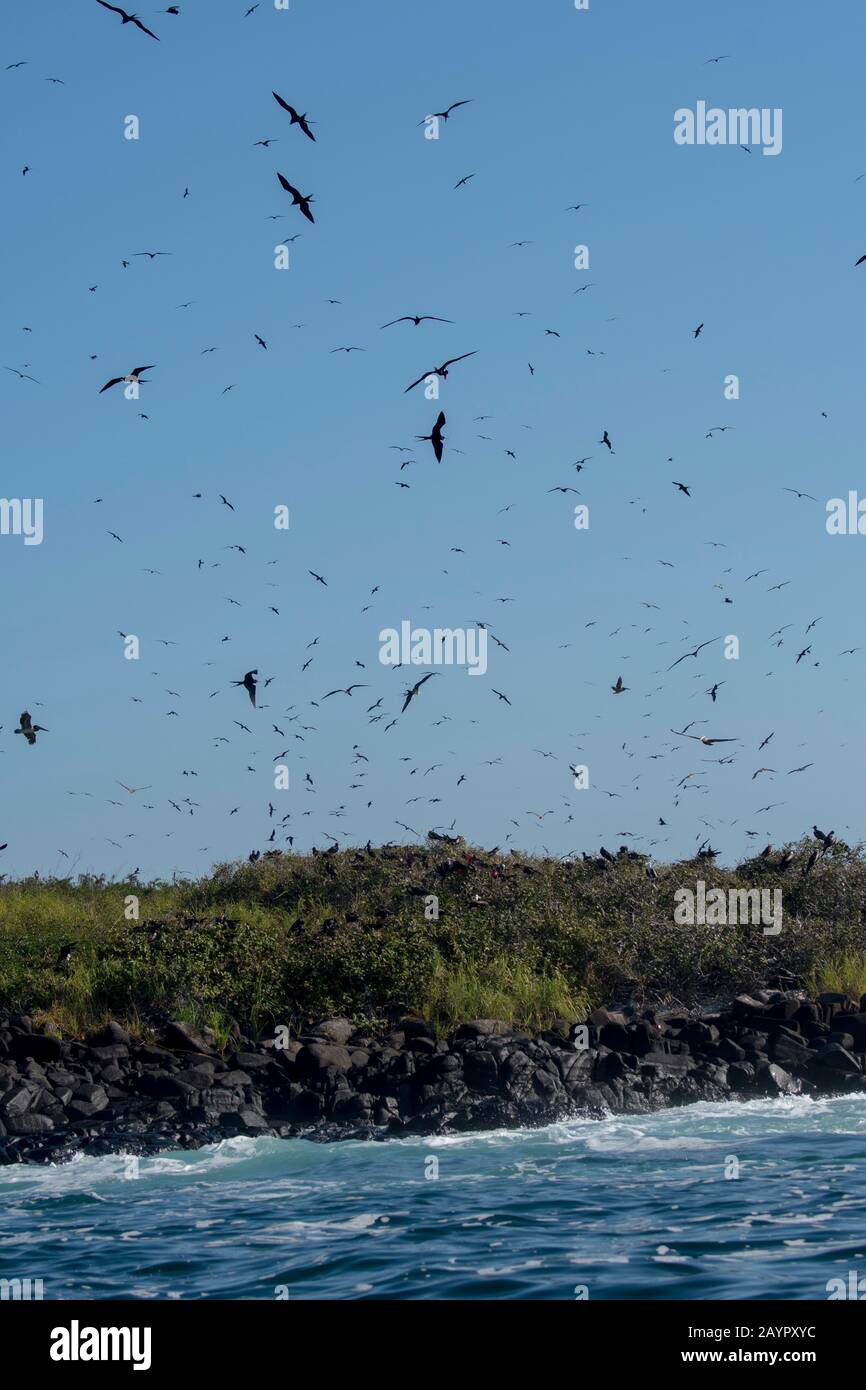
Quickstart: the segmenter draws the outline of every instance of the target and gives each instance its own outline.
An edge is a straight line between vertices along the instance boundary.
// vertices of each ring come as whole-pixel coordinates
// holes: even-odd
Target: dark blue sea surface
[[[589,1299],[826,1299],[828,1280],[866,1272],[866,1094],[822,1101],[791,1098],[736,1104],[701,1104],[640,1118],[579,1119],[537,1130],[502,1131],[449,1138],[318,1145],[307,1141],[235,1138],[199,1151],[137,1160],[81,1157],[59,1168],[20,1166],[0,1168],[0,1278],[43,1278],[45,1298],[277,1299],[330,1298],[575,1299],[583,1286]]]

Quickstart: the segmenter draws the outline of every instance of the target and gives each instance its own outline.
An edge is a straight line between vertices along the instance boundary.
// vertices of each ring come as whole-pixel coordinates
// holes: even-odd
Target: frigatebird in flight
[[[427,371],[405,389],[404,393],[407,393],[423,382],[429,377],[436,376],[447,379],[449,367],[455,363],[476,354],[477,350],[473,351],[448,360],[440,366]]]
[[[123,25],[131,23],[150,36],[159,41],[158,37],[142,23],[136,15],[127,13],[122,9],[106,2],[108,0],[96,0],[103,7],[121,16]]]
[[[272,90],[272,94],[277,102],[290,116],[292,125],[298,124],[305,135],[311,140],[315,142],[315,136],[312,132],[309,126],[306,114],[300,114],[289,104],[276,93]]]
[[[310,209],[310,204],[313,199],[313,195],[304,196],[297,189],[293,187],[283,175],[278,172],[277,176],[280,183],[284,190],[291,194],[293,199],[293,205],[298,207],[302,214],[313,224],[315,220]]]

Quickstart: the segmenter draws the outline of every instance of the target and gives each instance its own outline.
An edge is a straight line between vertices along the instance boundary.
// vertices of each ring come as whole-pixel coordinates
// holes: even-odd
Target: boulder
[[[823,1069],[829,1069],[847,1072],[859,1072],[861,1068],[858,1059],[836,1042],[829,1042],[825,1047],[818,1051],[812,1053],[810,1067],[819,1071]]]
[[[799,1090],[799,1083],[786,1071],[775,1063],[770,1063],[759,1065],[756,1071],[755,1084],[760,1091],[766,1094],[796,1094]]]
[[[477,1019],[465,1022],[458,1027],[455,1037],[459,1039],[475,1039],[497,1035],[504,1035],[512,1033],[510,1025],[504,1021],[491,1019]]]
[[[348,1072],[352,1066],[352,1059],[347,1049],[343,1046],[325,1043],[310,1043],[302,1047],[295,1060],[298,1070],[304,1073],[317,1073],[332,1067],[339,1071]]]
[[[354,1024],[344,1017],[337,1017],[324,1020],[316,1025],[311,1031],[313,1035],[326,1039],[331,1042],[341,1045],[345,1044],[355,1031]]]
[[[130,1046],[132,1040],[131,1035],[114,1021],[110,1020],[104,1027],[87,1039],[89,1047],[98,1047],[118,1045]]]
[[[166,1046],[177,1051],[193,1051],[206,1054],[211,1050],[202,1034],[191,1025],[183,1021],[172,1021],[167,1024],[163,1032],[163,1041]]]
[[[615,1024],[624,1028],[628,1025],[628,1020],[625,1014],[617,1011],[612,1011],[605,1008],[597,1008],[589,1017],[588,1022],[600,1030],[607,1025],[611,1024]]]
[[[482,1051],[469,1051],[464,1056],[463,1070],[466,1083],[471,1089],[484,1092],[494,1092],[498,1086],[498,1071],[496,1059],[490,1052]]]
[[[43,1114],[31,1113],[13,1117],[7,1116],[5,1120],[5,1125],[9,1133],[16,1135],[36,1135],[51,1132],[54,1128],[54,1122],[50,1116]]]
[[[41,1063],[55,1061],[61,1057],[64,1048],[60,1039],[50,1034],[40,1034],[31,1032],[14,1034],[9,1045],[9,1054],[17,1060],[31,1058]]]

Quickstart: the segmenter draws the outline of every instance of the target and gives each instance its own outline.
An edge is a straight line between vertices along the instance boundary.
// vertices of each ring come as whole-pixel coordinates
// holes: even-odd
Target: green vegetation
[[[812,973],[808,982],[809,987],[814,993],[829,992],[848,994],[852,999],[859,1000],[866,992],[866,953],[862,949],[834,954],[820,964]]]
[[[642,862],[623,855],[603,870],[597,860],[568,862],[473,850],[462,841],[310,855],[280,854],[218,867],[210,877],[174,884],[33,878],[0,885],[0,1007],[33,1013],[73,1036],[114,1017],[142,1034],[173,1017],[212,1028],[224,1042],[233,1032],[262,1033],[283,1022],[299,1026],[336,1012],[370,1026],[384,1025],[405,1012],[419,1013],[444,1029],[467,1017],[496,1016],[529,1028],[546,1027],[558,1016],[579,1017],[598,1004],[628,998],[689,1003],[780,981],[849,991],[856,999],[866,988],[866,859],[861,848],[834,843],[806,875],[803,871],[813,840],[789,846],[795,858],[782,870],[777,853],[724,870],[702,860],[657,866],[651,881]],[[694,886],[699,878],[710,888],[782,888],[784,919],[779,936],[764,936],[759,926],[679,926],[674,923],[674,890]],[[427,894],[438,896],[438,918],[431,919],[424,901]],[[129,896],[138,898],[138,920],[127,918]]]

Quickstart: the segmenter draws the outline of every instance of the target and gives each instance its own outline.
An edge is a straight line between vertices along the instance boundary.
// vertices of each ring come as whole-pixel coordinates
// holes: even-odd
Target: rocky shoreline
[[[374,1139],[547,1124],[571,1115],[636,1114],[697,1101],[744,1100],[790,1094],[817,1096],[866,1089],[866,995],[856,1004],[843,994],[823,994],[812,1000],[800,991],[761,990],[711,1010],[597,1009],[583,1025],[560,1021],[555,1028],[530,1038],[495,1020],[469,1020],[444,1040],[422,1019],[402,1018],[389,1033],[374,1037],[344,1019],[327,1019],[297,1038],[235,1039],[231,1051],[220,1052],[211,1034],[169,1022],[157,1044],[137,1042],[115,1022],[84,1041],[69,1041],[35,1029],[27,1016],[0,1014],[0,1163],[66,1161],[76,1154],[148,1154],[170,1149],[189,1149],[237,1135],[303,1137],[313,1140]]]

